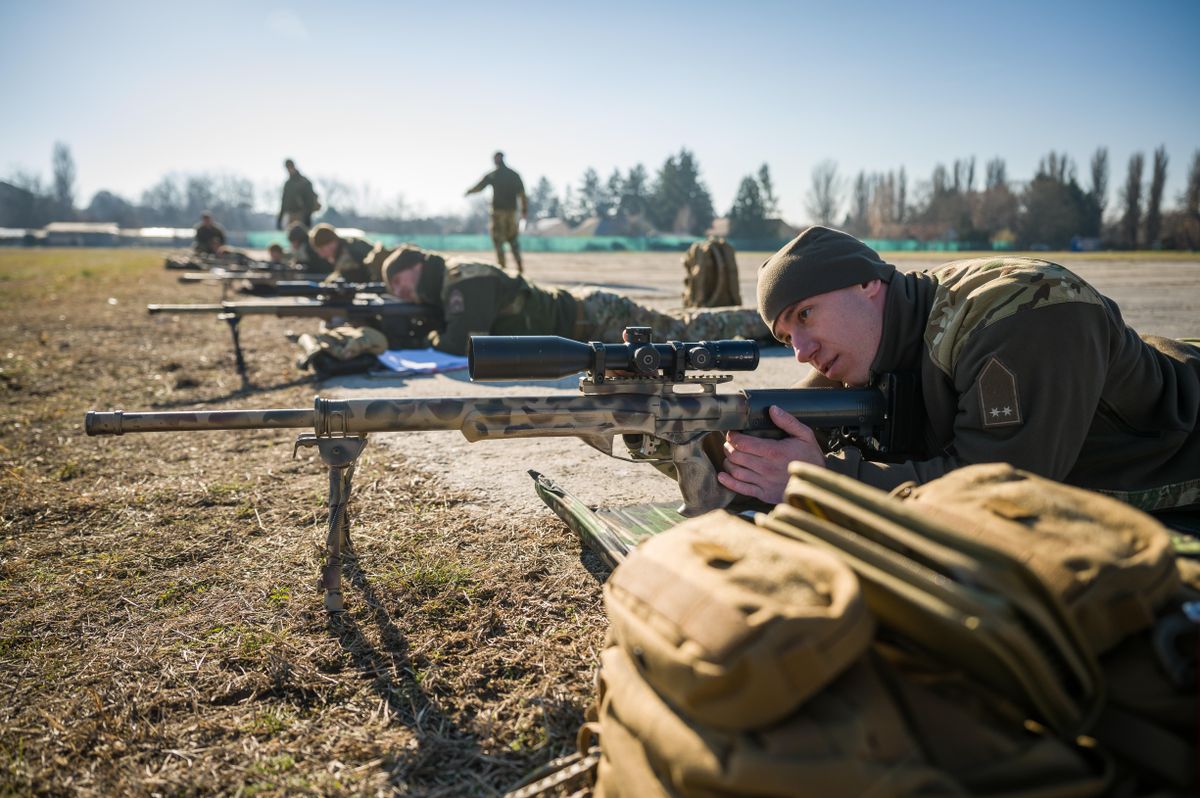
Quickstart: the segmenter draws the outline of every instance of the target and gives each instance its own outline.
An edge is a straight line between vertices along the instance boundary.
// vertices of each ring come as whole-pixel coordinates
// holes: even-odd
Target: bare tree
[[[985,166],[985,190],[1003,186],[1007,186],[1007,182],[1006,163],[1003,158],[996,157],[989,160]]]
[[[76,177],[76,168],[68,146],[62,142],[54,142],[52,157],[52,166],[54,186],[54,198],[59,205],[63,213],[72,214],[74,209],[74,185]]]
[[[1132,155],[1129,161],[1127,177],[1122,194],[1124,209],[1121,225],[1122,231],[1126,245],[1133,249],[1138,247],[1138,231],[1141,218],[1141,184],[1144,165],[1144,156],[1140,152]]]
[[[1154,247],[1160,244],[1160,235],[1162,227],[1162,217],[1161,208],[1163,192],[1165,185],[1168,157],[1164,146],[1160,146],[1155,150],[1152,168],[1152,173],[1145,224],[1145,243],[1147,247]]]
[[[852,201],[853,205],[850,218],[849,231],[859,235],[867,236],[871,234],[868,212],[871,200],[872,184],[865,172],[860,170],[854,181],[852,193]]]
[[[897,182],[897,187],[896,210],[895,219],[898,224],[902,222],[906,219],[907,197],[907,180],[905,168],[902,165],[899,170]]]
[[[343,213],[350,209],[345,206],[352,202],[351,189],[345,182],[336,178],[327,176],[319,176],[315,179],[321,189],[322,205],[328,209],[335,209]]]
[[[812,169],[810,189],[806,197],[806,209],[816,222],[823,225],[829,225],[833,223],[842,204],[843,180],[838,173],[837,162],[826,158]]]

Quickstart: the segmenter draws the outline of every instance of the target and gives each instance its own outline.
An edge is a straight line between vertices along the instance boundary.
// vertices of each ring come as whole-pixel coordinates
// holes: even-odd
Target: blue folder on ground
[[[444,372],[465,369],[468,365],[468,357],[449,354],[429,348],[420,349],[389,350],[377,356],[381,364],[397,374],[420,374]]]

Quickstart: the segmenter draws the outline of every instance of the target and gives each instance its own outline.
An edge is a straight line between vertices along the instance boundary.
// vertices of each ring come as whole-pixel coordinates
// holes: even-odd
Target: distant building
[[[782,242],[790,240],[800,233],[802,229],[796,227],[779,218],[771,218],[765,220],[767,232],[764,239],[777,239]],[[706,232],[707,236],[729,237],[730,221],[727,216],[714,218],[712,225]]]
[[[45,245],[50,246],[117,246],[120,242],[120,229],[116,223],[62,222],[53,222],[45,226]]]
[[[33,193],[6,182],[0,181],[0,228],[12,228],[25,229],[33,226],[33,216],[35,197]]]

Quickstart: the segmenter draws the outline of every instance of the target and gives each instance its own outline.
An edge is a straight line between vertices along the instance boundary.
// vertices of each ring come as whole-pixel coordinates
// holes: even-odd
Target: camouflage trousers
[[[489,222],[489,231],[492,239],[497,247],[506,242],[515,242],[519,233],[519,229],[516,210],[492,210]]]
[[[764,321],[754,309],[737,307],[680,310],[667,313],[654,310],[615,293],[598,289],[578,288],[570,292],[581,305],[582,329],[577,330],[577,337],[608,342],[619,342],[624,328],[630,326],[652,327],[654,341],[676,340],[689,341],[730,339],[735,338],[761,341],[773,339]]]
[[[346,361],[364,354],[380,354],[387,350],[387,340],[383,333],[373,328],[348,325],[341,325],[324,331],[315,336],[307,333],[300,336],[297,342],[303,352],[297,360],[298,368],[305,368],[316,355],[323,352],[338,360]]]

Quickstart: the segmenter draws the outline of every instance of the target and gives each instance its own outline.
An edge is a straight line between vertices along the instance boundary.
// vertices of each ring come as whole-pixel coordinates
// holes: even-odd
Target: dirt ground
[[[291,459],[292,434],[273,431],[85,437],[81,422],[87,409],[136,409],[309,407],[314,394],[572,390],[570,384],[478,386],[448,377],[314,384],[295,369],[284,333],[310,326],[301,320],[250,318],[241,327],[255,391],[241,392],[224,324],[209,317],[149,317],[146,302],[215,302],[213,287],[178,284],[156,251],[0,250],[0,702],[0,795],[376,795],[495,795],[533,767],[569,750],[588,699],[605,625],[599,593],[605,570],[534,496],[524,470],[536,466],[592,502],[670,498],[671,482],[592,452],[576,441],[467,443],[453,433],[376,436],[362,457],[355,481],[352,533],[356,557],[346,568],[348,612],[327,616],[315,584],[324,539],[326,474],[310,448]],[[1129,323],[1144,332],[1171,336],[1200,335],[1200,257],[1057,257],[1119,302]],[[664,309],[677,303],[682,272],[677,254],[528,255],[527,274],[539,282],[604,285]],[[799,374],[781,348],[766,357],[762,385]],[[742,254],[742,296],[751,302],[758,255]],[[897,257],[902,268],[924,268],[943,257]]]

